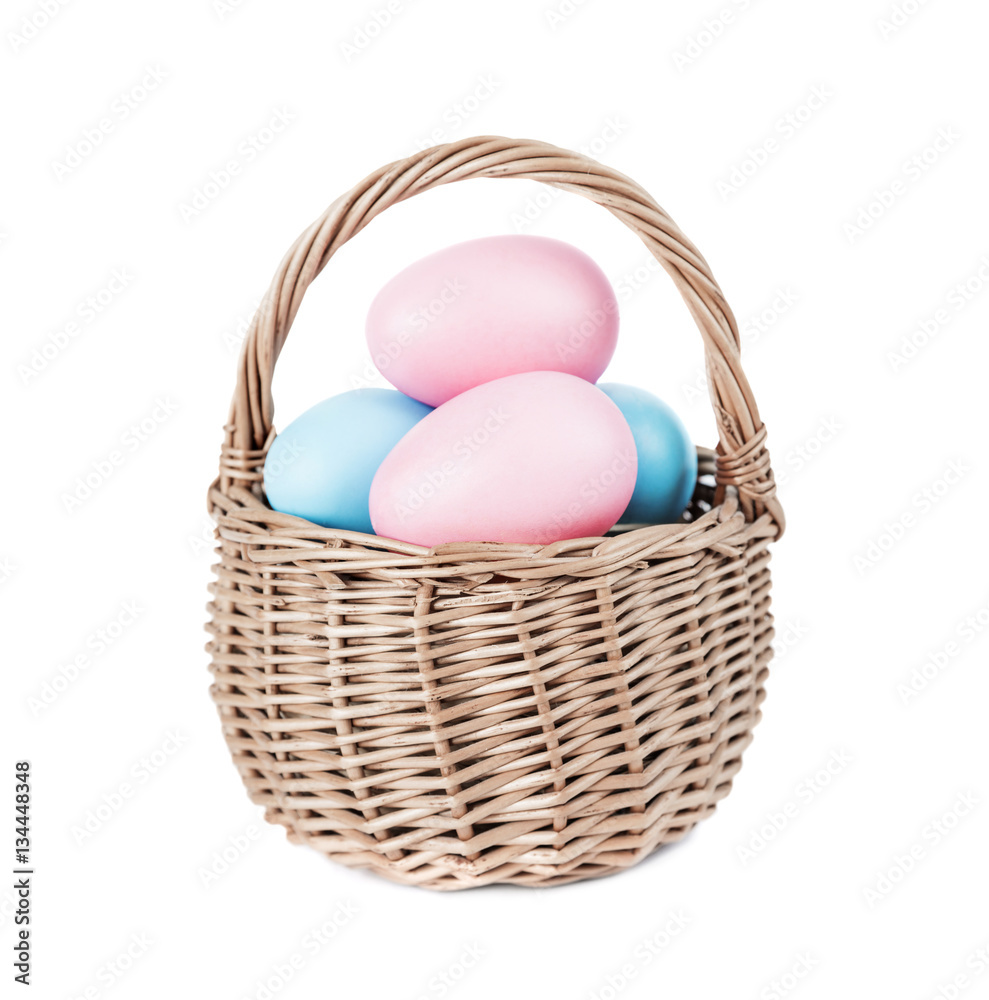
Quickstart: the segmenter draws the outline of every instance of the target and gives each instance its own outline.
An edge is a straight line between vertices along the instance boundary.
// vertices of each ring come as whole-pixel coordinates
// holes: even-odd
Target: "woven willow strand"
[[[767,546],[783,528],[761,421],[740,363],[737,325],[704,259],[654,201],[630,179],[580,155],[537,142],[478,137],[429,149],[373,173],[335,203],[298,239],[283,260],[246,337],[217,480],[209,491],[220,555],[210,612],[213,688],[227,742],[250,795],[290,836],[343,863],[373,869],[393,879],[445,890],[502,881],[542,886],[600,875],[632,865],[706,816],[729,789],[757,719],[772,647]],[[701,449],[700,480],[684,524],[649,526],[606,538],[568,539],[549,545],[455,543],[430,550],[384,538],[325,528],[269,509],[263,495],[263,460],[274,436],[270,377],[305,291],[339,247],[388,206],[444,183],[475,177],[513,177],[539,180],[598,202],[636,232],[672,277],[701,331],[719,437],[718,454]]]

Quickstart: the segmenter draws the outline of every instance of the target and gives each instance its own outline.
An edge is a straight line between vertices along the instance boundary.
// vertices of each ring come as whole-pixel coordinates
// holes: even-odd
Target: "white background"
[[[409,997],[934,997],[958,976],[957,997],[989,997],[989,970],[975,954],[989,943],[987,774],[986,385],[987,254],[986,8],[976,0],[906,0],[894,27],[891,1],[704,3],[403,0],[368,45],[358,30],[388,3],[179,0],[155,5],[112,0],[67,3],[29,38],[46,4],[8,0],[0,24],[2,119],[3,498],[4,802],[13,801],[13,761],[33,761],[34,996],[67,997]],[[763,718],[731,797],[683,842],[618,877],[544,891],[503,888],[444,895],[392,885],[292,846],[252,808],[229,760],[209,694],[203,622],[211,556],[204,510],[233,384],[237,341],[285,249],[331,200],[373,169],[429,141],[475,133],[524,136],[588,150],[649,188],[708,257],[744,327],[744,360],[765,420],[790,526],[774,557],[778,649]],[[697,384],[701,342],[668,279],[645,269],[644,248],[608,214],[571,196],[526,209],[545,189],[522,182],[469,182],[392,209],[336,257],[308,295],[275,378],[278,427],[324,397],[358,385],[367,362],[362,320],[375,290],[404,264],[457,240],[519,230],[567,239],[591,253],[614,280],[622,308],[622,336],[608,379],[640,383],[674,404],[699,442],[713,445],[714,421]],[[80,504],[65,498],[113,452],[124,458]],[[11,978],[12,893],[2,890],[4,980]],[[277,114],[289,124],[259,151],[249,144]],[[123,782],[133,794],[86,827]],[[222,190],[208,183],[232,159],[239,171]],[[13,861],[13,822],[6,823],[0,858]],[[336,932],[316,947],[313,930],[336,919]],[[111,126],[93,149],[85,143],[104,118]],[[206,878],[222,853],[234,859],[217,878]],[[703,23],[730,11],[716,38]],[[201,212],[182,213],[199,190]]]

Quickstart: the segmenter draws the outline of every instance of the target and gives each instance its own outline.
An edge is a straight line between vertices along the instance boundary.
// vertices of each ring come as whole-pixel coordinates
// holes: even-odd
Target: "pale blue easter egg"
[[[634,439],[638,456],[637,475],[632,497],[620,520],[619,525],[677,523],[694,492],[697,476],[697,452],[682,422],[672,408],[650,392],[634,386],[616,383],[602,383],[597,386],[618,406],[629,425]]]
[[[277,436],[268,453],[264,467],[264,485],[269,504],[274,510],[302,517],[321,526],[372,533],[368,501],[371,483],[382,461],[403,436],[433,409],[429,406],[390,389],[368,388],[349,391],[322,401],[303,413]]]

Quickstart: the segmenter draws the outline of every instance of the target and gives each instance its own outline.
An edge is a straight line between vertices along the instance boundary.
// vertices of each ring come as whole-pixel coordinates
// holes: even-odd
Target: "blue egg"
[[[394,390],[371,388],[348,391],[320,402],[298,417],[275,438],[264,464],[264,485],[270,507],[280,512],[296,515],[325,527],[372,533],[368,500],[371,482],[380,464],[401,438],[433,408]]]
[[[697,452],[682,422],[674,411],[656,396],[638,387],[615,383],[597,385],[620,409],[631,429],[638,453],[638,470],[633,495],[619,523],[623,525],[677,523],[693,494],[697,477]]]

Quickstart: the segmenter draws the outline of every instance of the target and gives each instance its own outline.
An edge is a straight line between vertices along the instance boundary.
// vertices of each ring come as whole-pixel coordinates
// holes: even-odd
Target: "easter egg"
[[[568,373],[593,383],[604,372],[616,346],[619,314],[613,289],[597,264],[575,246],[544,237],[508,235],[485,238],[454,245],[417,261],[390,280],[373,300],[367,320],[366,335],[372,358],[381,373],[399,390],[434,407],[477,385],[513,374],[543,370]]]
[[[674,411],[658,397],[638,387],[615,383],[602,383],[597,387],[616,403],[630,427],[635,441],[639,461],[636,483],[629,505],[619,520],[623,524],[653,524],[674,523],[679,520],[693,493],[697,477],[697,452],[682,422]]]
[[[264,489],[272,509],[302,517],[321,526],[372,533],[368,502],[369,488],[381,462],[403,435],[431,412],[431,408],[392,389],[369,388],[349,391],[327,399],[308,409],[274,439],[264,463]]]
[[[438,407],[409,431],[382,462],[370,490],[371,519],[377,534],[429,547],[446,542],[469,541],[548,543],[564,538],[598,536],[610,529],[625,509],[634,488],[637,461],[633,436],[618,407],[594,385],[576,376],[555,372],[533,372],[507,376],[472,388]]]

